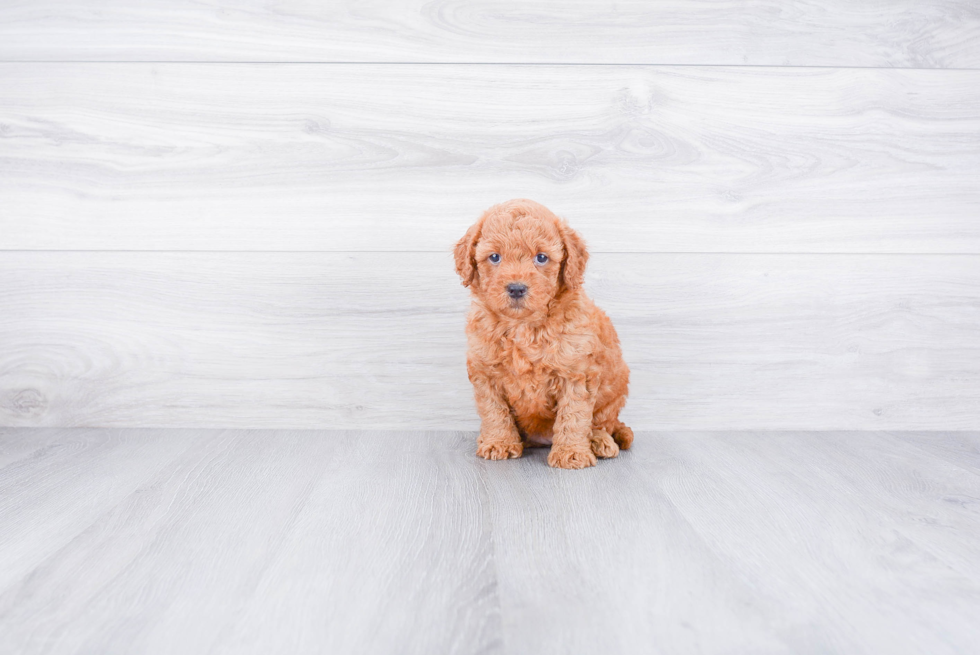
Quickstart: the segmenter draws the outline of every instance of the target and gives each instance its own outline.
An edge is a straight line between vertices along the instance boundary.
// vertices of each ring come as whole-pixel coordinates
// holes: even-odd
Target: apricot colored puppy
[[[552,445],[547,462],[553,467],[577,469],[595,465],[597,457],[612,458],[632,444],[633,431],[617,419],[626,401],[629,371],[623,359],[617,334],[609,318],[585,295],[582,286],[588,254],[580,236],[542,204],[519,198],[489,208],[455,246],[455,265],[464,285],[472,290],[472,305],[467,324],[468,345],[467,368],[482,421],[477,454],[493,460],[520,457],[525,446]]]

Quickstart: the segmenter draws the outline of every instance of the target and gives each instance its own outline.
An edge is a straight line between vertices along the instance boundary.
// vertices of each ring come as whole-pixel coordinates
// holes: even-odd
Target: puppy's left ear
[[[566,289],[577,289],[583,284],[586,265],[589,257],[585,242],[579,234],[562,221],[560,225],[560,230],[565,252],[560,271],[560,282]]]
[[[482,227],[483,220],[482,218],[471,226],[463,237],[457,243],[454,250],[455,268],[462,281],[463,286],[469,287],[475,280],[477,273],[475,257],[475,251]]]

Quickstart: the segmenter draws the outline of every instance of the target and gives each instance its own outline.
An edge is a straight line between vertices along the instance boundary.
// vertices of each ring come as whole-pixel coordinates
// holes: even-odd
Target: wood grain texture
[[[511,197],[532,197],[550,206],[583,232],[595,252],[879,252],[980,253],[980,71],[839,70],[811,69],[400,65],[0,64],[0,249],[398,251],[444,251],[484,208]]]
[[[648,449],[650,459],[669,462],[658,482],[673,506],[689,520],[689,526],[745,580],[753,581],[758,595],[779,603],[780,633],[792,652],[963,652],[964,644],[975,643],[980,633],[973,618],[980,598],[977,540],[971,536],[978,526],[975,488],[980,481],[976,471],[933,457],[931,442],[943,443],[947,434],[919,435],[916,449],[894,438],[872,433],[796,434],[714,433],[659,440]],[[814,602],[822,605],[833,628],[820,631],[809,619]],[[947,589],[949,595],[935,593],[937,585]],[[788,531],[797,538],[785,540]]]
[[[85,430],[40,431],[39,455],[0,469],[0,561],[21,562],[19,552],[38,552],[33,561],[5,570],[0,586],[0,647],[22,655],[76,653],[419,653],[638,653],[655,645],[657,653],[964,653],[980,640],[980,525],[977,521],[978,468],[949,461],[947,453],[977,433],[638,433],[634,449],[584,472],[547,468],[544,450],[531,451],[521,460],[487,463],[474,456],[474,432]],[[32,435],[35,429],[0,431],[0,442]],[[125,481],[111,495],[106,480]]]
[[[79,532],[98,522],[106,510],[127,498],[150,476],[160,471],[195,440],[200,438],[200,432],[173,430],[167,431],[166,438],[152,437],[148,431],[131,431],[125,435],[118,432],[93,430],[47,431],[28,436],[37,438],[31,456],[4,464],[0,472],[0,511],[3,527],[0,531],[4,565],[0,569],[0,588],[7,589],[71,542]],[[5,442],[11,438],[11,431],[5,431],[0,437]],[[0,615],[5,615],[4,608],[0,604]],[[84,488],[84,494],[75,493]]]
[[[118,442],[116,449],[148,451],[135,465],[108,451],[106,461],[33,461],[19,470],[47,479],[65,481],[78,470],[88,474],[93,495],[86,485],[64,486],[59,505],[37,499],[39,489],[10,480],[17,494],[4,494],[10,505],[0,507],[0,554],[33,548],[45,551],[28,570],[6,568],[0,586],[0,642],[13,652],[217,653],[226,652],[384,652],[357,645],[399,644],[399,652],[479,652],[499,639],[499,619],[479,469],[460,460],[451,435],[426,438],[364,433],[198,432],[190,450],[167,432],[68,432],[66,441]],[[58,549],[7,528],[28,510],[48,533],[58,528]],[[140,482],[109,502],[97,494],[96,475],[137,475]],[[85,505],[88,522],[62,525],[61,514]],[[164,467],[151,452],[169,448],[174,451]],[[265,613],[251,617],[249,608],[262,603]]]
[[[0,60],[14,60],[452,62],[692,64],[958,68],[980,67],[980,11],[972,0],[894,0],[869,4],[832,0],[763,0],[752,2],[691,0],[594,2],[582,0],[549,0],[531,4],[519,2],[394,1],[312,3],[296,0],[268,3],[223,0],[127,3],[121,0],[94,3],[41,0],[33,2],[5,2],[0,8]]]
[[[475,429],[478,423],[465,370],[464,314],[470,300],[453,272],[450,253],[2,253],[0,261],[0,424],[28,426],[383,428]],[[971,429],[980,425],[980,350],[975,336],[980,317],[980,258],[973,256],[869,255],[606,255],[592,258],[586,289],[614,320],[633,374],[624,421],[639,429]]]
[[[980,473],[980,441],[975,433],[959,432],[950,435],[941,440],[930,440],[928,444],[931,453],[945,458],[959,466],[969,467]],[[896,438],[902,439],[912,443],[918,443],[923,439],[929,439],[929,434],[924,435],[919,433],[902,431],[895,434]]]

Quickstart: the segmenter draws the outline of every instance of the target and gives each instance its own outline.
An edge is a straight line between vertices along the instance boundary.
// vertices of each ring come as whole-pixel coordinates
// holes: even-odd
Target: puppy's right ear
[[[464,286],[470,286],[475,280],[477,273],[475,257],[475,251],[483,223],[483,218],[471,226],[466,233],[457,243],[454,250],[455,268]]]

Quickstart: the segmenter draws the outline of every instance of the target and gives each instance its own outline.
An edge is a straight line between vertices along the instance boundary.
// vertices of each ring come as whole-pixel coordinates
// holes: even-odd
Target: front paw
[[[481,441],[478,446],[477,451],[477,455],[485,459],[492,460],[502,460],[512,458],[521,458],[523,451],[523,443],[519,442],[487,441]]]
[[[551,467],[567,469],[580,469],[596,465],[597,460],[590,448],[583,449],[567,447],[559,447],[553,446],[548,456],[548,463]]]

